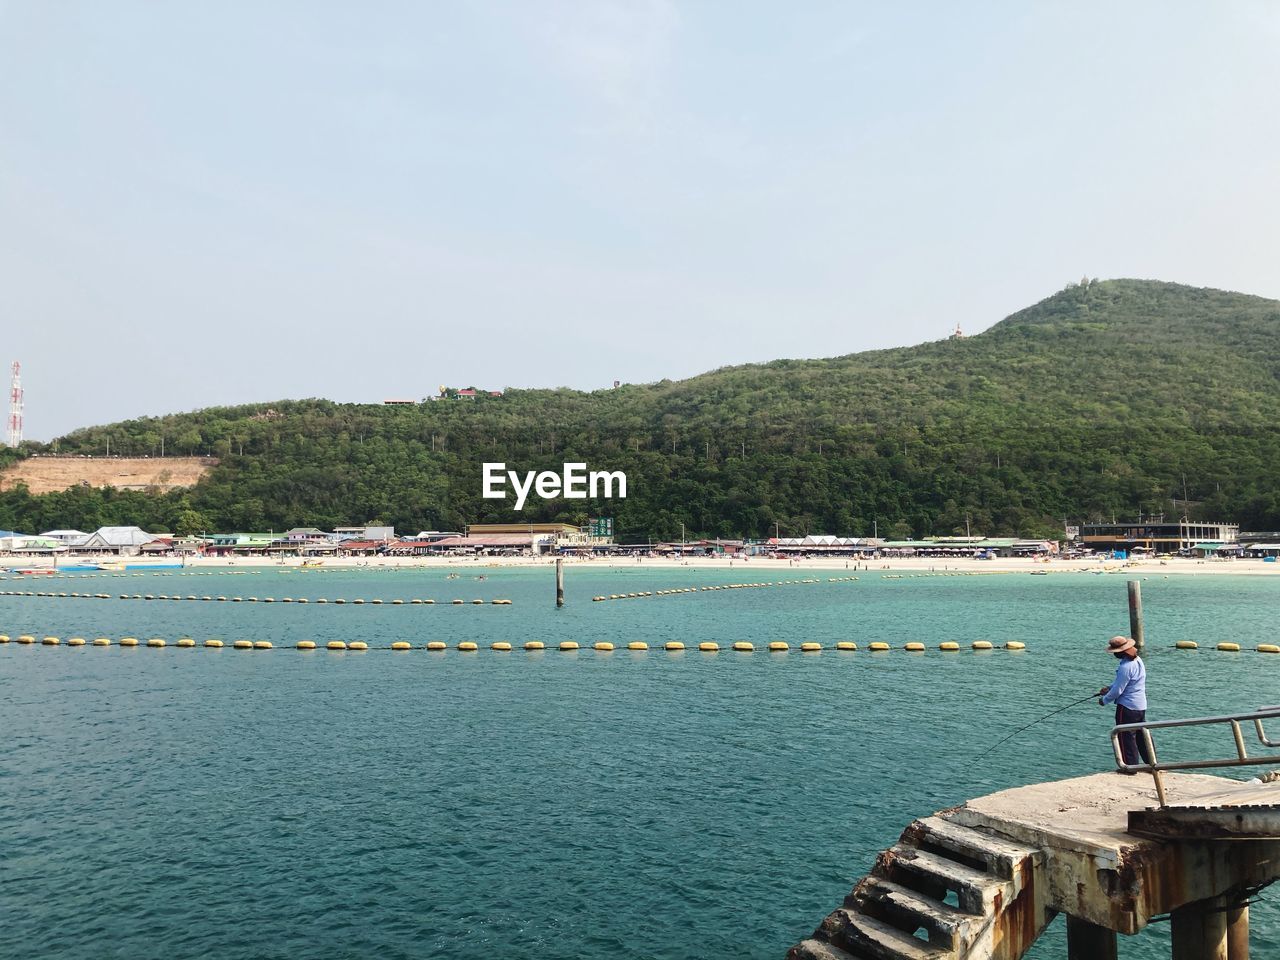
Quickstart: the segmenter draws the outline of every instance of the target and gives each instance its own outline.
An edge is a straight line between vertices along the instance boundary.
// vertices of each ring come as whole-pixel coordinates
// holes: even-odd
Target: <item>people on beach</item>
[[[1107,649],[1119,662],[1113,684],[1099,690],[1099,704],[1103,706],[1114,703],[1116,707],[1115,718],[1116,725],[1145,722],[1147,706],[1145,665],[1138,653],[1135,641],[1131,638],[1116,636],[1109,641]],[[1151,763],[1146,740],[1136,732],[1128,731],[1120,735],[1121,754],[1125,764]],[[1121,770],[1122,774],[1136,771]]]

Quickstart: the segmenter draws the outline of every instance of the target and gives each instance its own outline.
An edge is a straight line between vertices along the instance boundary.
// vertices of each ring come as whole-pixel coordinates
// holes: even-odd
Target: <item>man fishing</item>
[[[1099,690],[1099,704],[1104,706],[1113,702],[1116,706],[1115,721],[1117,725],[1144,722],[1147,705],[1145,689],[1146,679],[1145,665],[1138,654],[1135,640],[1117,635],[1109,641],[1107,650],[1120,661],[1113,683]],[[1137,732],[1130,731],[1120,734],[1121,753],[1125,764],[1150,763],[1146,742]],[[1122,773],[1131,774],[1137,771],[1121,770]]]

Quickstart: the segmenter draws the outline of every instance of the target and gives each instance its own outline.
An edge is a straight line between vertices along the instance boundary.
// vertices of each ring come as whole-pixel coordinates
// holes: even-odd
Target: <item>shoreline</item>
[[[770,571],[801,570],[839,572],[1042,574],[1079,573],[1137,575],[1280,575],[1280,563],[1255,559],[1211,560],[1185,558],[1129,560],[1065,559],[1001,558],[982,560],[971,558],[887,558],[879,560],[855,560],[851,558],[823,558],[780,560],[758,557],[745,560],[712,557],[668,558],[591,558],[565,557],[565,567],[577,569],[653,569]],[[321,564],[309,564],[308,569],[472,568],[514,568],[551,566],[555,557],[359,557],[325,558]],[[58,569],[83,563],[122,562],[138,571],[147,567],[166,568],[180,563],[191,569],[302,568],[304,558],[240,557],[154,558],[111,558],[60,559]],[[53,570],[53,563],[47,558],[25,560],[19,557],[0,557],[0,569]]]

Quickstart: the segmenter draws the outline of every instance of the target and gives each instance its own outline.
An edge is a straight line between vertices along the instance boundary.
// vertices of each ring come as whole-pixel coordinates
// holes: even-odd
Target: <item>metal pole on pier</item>
[[[1130,634],[1135,643],[1138,650],[1142,650],[1144,646],[1144,629],[1140,582],[1135,580],[1130,580],[1127,585],[1128,591],[1128,601],[1130,621]]]
[[[555,562],[556,580],[556,604],[557,608],[563,607],[565,602],[564,591],[563,558],[557,558]]]

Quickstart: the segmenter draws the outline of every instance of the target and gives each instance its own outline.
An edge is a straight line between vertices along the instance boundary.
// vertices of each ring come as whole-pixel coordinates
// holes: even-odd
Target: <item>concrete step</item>
[[[954,949],[943,948],[919,939],[887,923],[852,909],[840,908],[828,916],[820,929],[836,946],[876,960],[956,960],[957,954]]]
[[[1004,879],[1020,879],[1019,870],[1026,861],[1038,858],[1040,854],[1038,850],[1011,842],[981,831],[954,823],[936,816],[916,820],[904,834],[904,840],[945,849],[970,860],[985,863],[989,872]]]
[[[832,944],[816,939],[807,939],[793,946],[787,954],[787,960],[864,960],[864,958],[851,954]]]
[[[928,933],[930,942],[936,946],[958,951],[965,943],[970,927],[981,924],[982,916],[963,912],[945,903],[883,877],[871,876],[860,882],[846,902],[847,906],[902,926],[910,924],[915,928],[923,927]]]
[[[874,873],[942,900],[947,889],[956,892],[960,909],[968,913],[984,915],[995,912],[994,906],[998,897],[1002,903],[1011,901],[1009,882],[942,856],[908,845],[900,843],[881,854]],[[938,887],[944,889],[942,895],[935,892]]]

